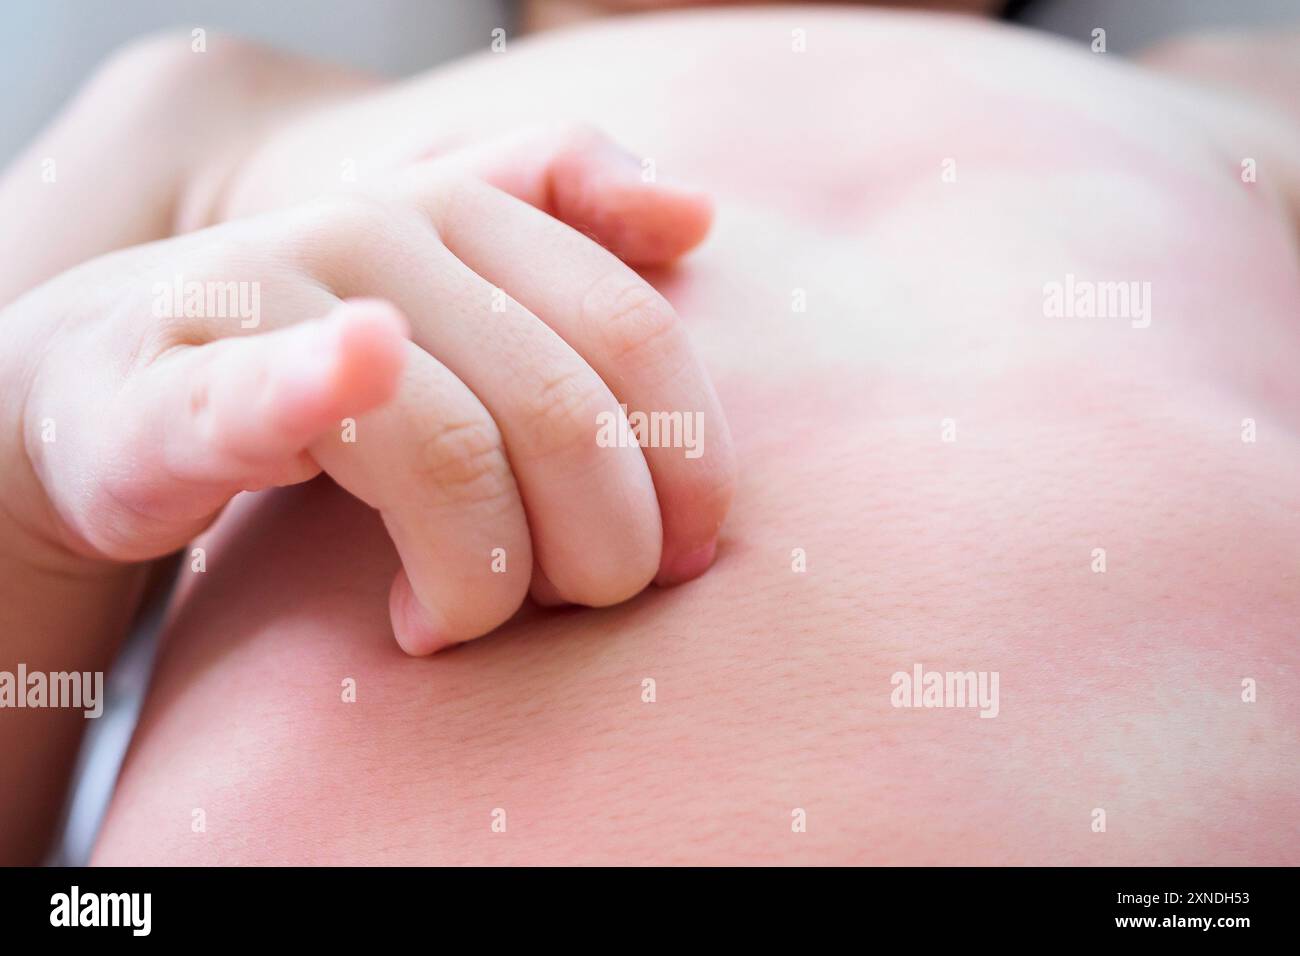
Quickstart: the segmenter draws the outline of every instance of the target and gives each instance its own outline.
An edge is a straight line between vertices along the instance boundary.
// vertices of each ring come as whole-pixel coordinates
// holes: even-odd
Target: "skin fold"
[[[1297,655],[1300,287],[1294,231],[1295,129],[1267,108],[995,25],[853,11],[678,14],[557,33],[325,108],[280,129],[206,191],[210,218],[247,215],[324,189],[346,157],[371,170],[532,123],[592,122],[716,200],[715,228],[703,247],[675,268],[643,271],[680,313],[728,414],[740,477],[711,572],[609,609],[528,607],[495,634],[426,659],[408,659],[393,643],[386,596],[398,559],[376,515],[326,481],[238,498],[205,538],[207,572],[182,574],[152,689],[95,855],[95,863],[489,863],[1292,864],[1298,860]],[[925,668],[1000,674],[999,712],[893,707],[891,676]],[[1046,316],[1044,286],[1067,279],[1149,282],[1149,319]],[[1259,159],[1258,181],[1242,182],[1242,158]],[[790,51],[794,28],[807,30],[807,52]]]

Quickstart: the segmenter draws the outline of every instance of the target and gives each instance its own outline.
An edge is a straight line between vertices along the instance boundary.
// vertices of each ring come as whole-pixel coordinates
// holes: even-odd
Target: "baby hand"
[[[601,606],[625,600],[649,584],[683,581],[707,568],[731,495],[734,467],[727,429],[712,388],[669,304],[616,256],[560,220],[574,223],[633,262],[669,261],[702,239],[709,217],[707,202],[690,193],[641,182],[602,138],[540,145],[526,140],[409,167],[384,184],[100,257],[36,288],[0,315],[10,344],[0,372],[7,428],[0,449],[17,522],[37,538],[93,560],[140,561],[170,552],[194,537],[237,492],[306,481],[322,471],[380,512],[402,560],[389,600],[394,633],[407,653],[422,654],[487,633],[512,615],[531,587],[538,599]],[[620,407],[703,424],[693,448],[629,443]]]

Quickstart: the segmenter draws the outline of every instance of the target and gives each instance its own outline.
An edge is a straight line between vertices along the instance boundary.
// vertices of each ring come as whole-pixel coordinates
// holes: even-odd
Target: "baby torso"
[[[642,154],[645,174],[686,179],[715,192],[719,211],[714,236],[676,271],[649,276],[676,305],[714,377],[737,444],[742,479],[714,569],[698,581],[611,609],[528,613],[496,635],[424,661],[404,658],[388,632],[386,594],[396,560],[375,516],[325,483],[241,501],[210,536],[208,571],[183,583],[152,695],[96,856],[100,862],[1295,862],[1296,788],[1294,694],[1297,540],[1297,265],[1281,205],[1163,84],[1123,65],[976,22],[795,10],[643,19],[506,46],[369,102],[341,138],[410,140],[417,115],[464,136],[571,118],[596,123]]]

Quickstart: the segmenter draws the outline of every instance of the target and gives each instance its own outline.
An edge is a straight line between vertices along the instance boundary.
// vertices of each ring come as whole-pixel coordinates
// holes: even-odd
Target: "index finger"
[[[732,498],[735,472],[734,455],[726,422],[710,379],[694,353],[675,311],[664,297],[615,256],[552,217],[486,184],[467,180],[445,195],[432,214],[444,242],[460,259],[543,320],[592,366],[627,410],[630,432],[619,421],[593,422],[593,440],[600,444],[640,444],[653,478],[663,521],[663,551],[657,581],[667,585],[697,576],[712,563],[718,533]]]

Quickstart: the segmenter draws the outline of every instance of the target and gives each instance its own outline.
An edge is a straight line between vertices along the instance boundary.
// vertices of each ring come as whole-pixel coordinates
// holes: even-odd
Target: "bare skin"
[[[150,698],[95,857],[98,863],[472,862],[1296,863],[1298,804],[1294,621],[1297,617],[1300,305],[1295,234],[1296,129],[1280,114],[1000,28],[845,12],[773,11],[631,21],[515,46],[322,114],[274,137],[229,179],[213,209],[235,217],[315,194],[336,177],[340,161],[415,156],[540,120],[590,120],[717,199],[712,238],[677,270],[645,272],[681,315],[715,384],[735,437],[740,479],[712,572],[610,609],[531,609],[488,638],[418,661],[394,647],[386,594],[399,559],[376,516],[326,482],[239,499],[204,540],[210,569],[183,582]],[[1001,673],[999,715],[892,707],[891,675],[915,666]],[[1045,316],[1044,285],[1067,277],[1150,282],[1150,319]],[[807,53],[789,51],[794,27],[808,29]],[[1242,158],[1257,159],[1258,182],[1242,182]],[[806,811],[807,832],[791,832],[794,811]],[[1258,700],[1242,701],[1245,678],[1257,682]]]
[[[642,181],[634,160],[590,128],[555,129],[475,143],[472,148],[390,167],[378,181],[303,205],[96,257],[29,290],[0,313],[10,347],[0,365],[0,469],[8,491],[0,531],[0,565],[4,570],[0,677],[103,669],[139,598],[150,559],[175,551],[210,523],[234,494],[331,476],[381,515],[404,559],[389,589],[391,631],[404,651],[417,656],[486,634],[514,615],[530,590],[540,603],[614,604],[656,581],[667,587],[706,570],[729,500],[733,465],[726,427],[712,390],[670,305],[626,264],[668,264],[701,240],[712,216],[707,198],[681,188]],[[30,861],[42,848],[76,739],[81,708],[15,704],[6,684],[0,759],[27,787],[7,789],[0,801],[0,860]],[[711,424],[710,457],[692,462],[632,444],[602,446],[592,441],[600,415],[622,419],[620,408],[688,408]],[[225,154],[200,166],[184,150],[115,233],[137,239],[158,228],[166,209],[182,221]],[[235,318],[162,295],[193,280],[254,285],[266,308]],[[85,172],[37,201],[19,163],[4,185],[33,221],[62,221],[86,189]],[[85,103],[36,147],[54,148],[78,124],[88,138],[113,133],[84,122]],[[64,255],[95,249],[116,235],[107,224],[90,221]],[[19,271],[38,278],[58,265],[54,253],[27,254],[15,243]],[[91,91],[118,84],[122,70],[115,63]]]

